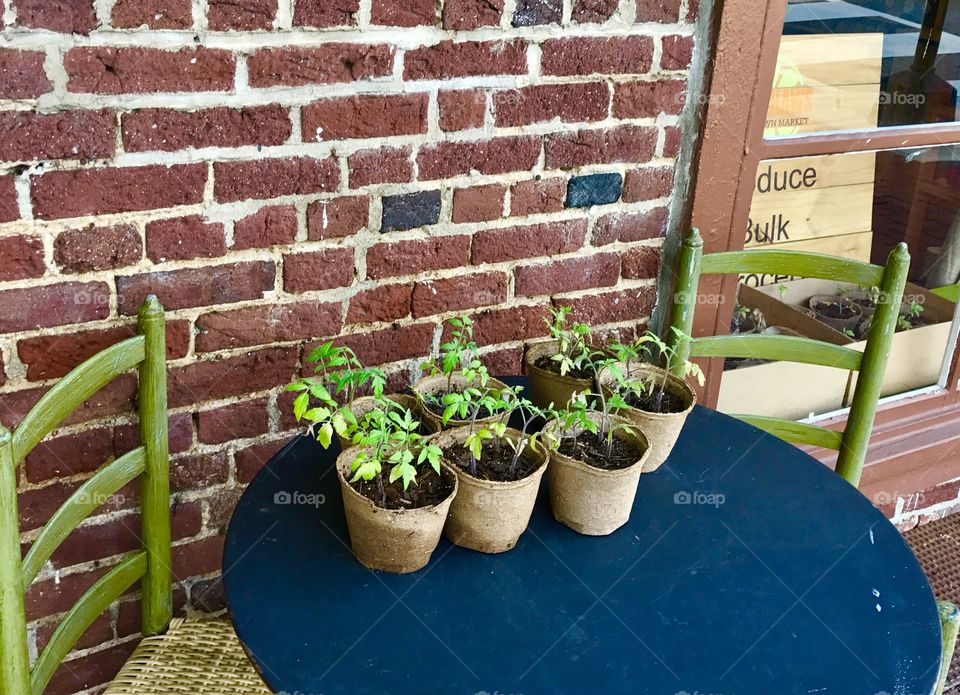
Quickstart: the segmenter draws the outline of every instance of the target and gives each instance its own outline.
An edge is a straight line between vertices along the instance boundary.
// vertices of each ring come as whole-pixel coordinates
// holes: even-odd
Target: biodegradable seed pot
[[[451,491],[441,502],[428,506],[406,509],[386,509],[356,490],[350,482],[352,462],[363,450],[355,447],[343,452],[338,458],[336,464],[344,502],[344,508],[352,550],[360,563],[371,569],[401,574],[417,571],[427,565],[439,541],[450,507],[458,492],[458,479],[456,474],[446,463],[441,463],[442,479],[451,486]]]
[[[367,396],[355,399],[350,409],[356,419],[359,421],[367,414],[373,410],[376,405],[376,398],[372,396]],[[405,394],[391,394],[386,396],[386,398],[396,403],[404,409],[417,413],[418,409],[417,399],[413,396]],[[344,438],[338,434],[337,437],[341,446],[341,450],[344,451],[354,446],[350,439]],[[429,429],[428,423],[423,422],[421,433],[425,435],[436,430]]]
[[[481,470],[476,477],[456,462],[466,451],[464,443],[472,432],[469,426],[443,431],[430,437],[429,441],[441,448],[459,480],[458,494],[453,501],[443,534],[454,544],[485,553],[500,553],[512,549],[528,526],[548,459],[546,451],[538,444],[528,444],[521,456],[524,476],[516,480],[499,480],[483,479]],[[512,429],[507,429],[504,437],[514,442],[518,441],[522,433]],[[484,456],[488,456],[495,443],[484,445]],[[504,449],[512,453],[510,447],[504,444]]]
[[[814,312],[816,319],[840,332],[848,331],[852,332],[861,321],[863,314],[861,306],[847,298],[834,295],[814,295],[808,301],[808,306]]]
[[[559,341],[551,340],[530,345],[526,351],[525,362],[530,384],[530,400],[539,407],[546,408],[552,404],[558,408],[564,407],[576,393],[592,391],[594,382],[593,378],[562,375],[552,369],[538,366],[538,362],[542,365],[558,353]]]
[[[573,435],[584,436],[585,429],[579,428],[565,430],[557,419],[548,423],[543,429],[561,441],[561,449],[551,451],[547,474],[551,506],[555,519],[579,533],[592,536],[609,535],[628,522],[644,465],[651,453],[646,437],[637,425],[615,416],[605,421],[621,427],[612,434],[618,446],[616,459],[607,461],[608,469],[561,452],[576,450],[571,446]],[[589,413],[588,417],[596,423],[604,420],[602,413]]]
[[[428,399],[430,395],[441,399],[450,390],[454,392],[461,392],[469,386],[482,390],[487,389],[500,392],[508,387],[503,382],[493,378],[489,378],[485,387],[479,387],[479,378],[469,384],[463,373],[455,372],[449,378],[445,375],[426,376],[417,381],[413,388],[417,398],[417,411],[430,432],[438,432],[446,428],[455,428],[464,426],[469,424],[469,420],[450,419],[445,426],[442,421],[442,409],[436,411]],[[498,414],[478,417],[475,423],[482,424],[496,422],[499,418]]]
[[[617,414],[637,426],[646,436],[649,446],[649,455],[643,466],[643,472],[651,472],[657,470],[670,454],[682,430],[687,417],[696,403],[696,393],[685,381],[653,365],[643,363],[630,366],[629,373],[630,378],[653,378],[657,391],[665,376],[664,399],[663,403],[666,407],[661,411],[654,411],[644,404],[633,404],[628,397],[631,407],[621,410]],[[608,369],[604,369],[598,376],[599,385],[607,392],[614,380]]]

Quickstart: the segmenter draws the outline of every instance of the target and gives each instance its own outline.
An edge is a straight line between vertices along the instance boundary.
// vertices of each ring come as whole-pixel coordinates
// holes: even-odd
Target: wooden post
[[[684,240],[680,252],[677,271],[677,283],[673,303],[672,316],[669,333],[666,337],[666,342],[674,348],[673,363],[667,367],[676,373],[689,358],[690,348],[690,341],[697,302],[696,295],[700,280],[703,249],[703,240],[695,227]],[[683,378],[682,372],[677,375]]]
[[[145,337],[145,358],[139,369],[139,405],[141,440],[145,450],[145,469],[142,480],[142,532],[147,558],[147,571],[142,583],[142,632],[144,636],[160,634],[166,631],[172,616],[172,586],[169,475],[168,420],[166,378],[165,322],[163,308],[155,296],[149,295],[139,311],[139,330]]]
[[[4,695],[30,695],[30,675],[27,646],[27,639],[18,518],[17,477],[11,433],[0,424],[0,692]]]
[[[960,627],[960,610],[952,603],[945,601],[937,601],[938,609],[942,630],[942,657],[935,695],[943,695],[952,660]]]

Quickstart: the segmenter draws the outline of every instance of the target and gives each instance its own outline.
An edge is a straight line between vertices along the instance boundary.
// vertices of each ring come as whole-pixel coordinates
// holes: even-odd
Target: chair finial
[[[692,247],[703,247],[703,240],[697,227],[693,227],[690,232],[684,240],[684,245]]]
[[[164,309],[156,295],[151,294],[146,297],[138,312],[141,318],[152,318],[164,315]]]

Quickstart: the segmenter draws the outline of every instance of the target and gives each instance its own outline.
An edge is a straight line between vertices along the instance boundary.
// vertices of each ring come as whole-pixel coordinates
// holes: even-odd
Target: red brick
[[[201,203],[207,176],[207,164],[198,163],[172,166],[153,165],[119,168],[87,169],[67,171],[51,171],[31,179],[31,193],[35,218],[53,219],[149,210]]]
[[[694,44],[694,40],[692,36],[675,35],[669,35],[662,38],[662,49],[660,61],[661,68],[665,70],[686,70],[691,63]]]
[[[355,14],[359,11],[360,5],[359,0],[295,0],[294,25],[299,26],[324,27],[343,26],[350,26],[356,23]]]
[[[405,95],[364,95],[320,100],[302,108],[303,141],[309,142],[361,138],[375,138],[392,136],[421,134],[426,132],[427,124],[428,95],[424,93]]]
[[[653,55],[653,42],[649,36],[630,36],[628,37],[586,37],[551,39],[541,44],[542,56],[541,63],[543,74],[556,76],[600,74],[644,74],[650,71]]]
[[[479,222],[502,218],[506,187],[498,184],[486,185],[455,189],[453,195],[453,206],[452,221],[456,223]]]
[[[681,144],[681,136],[679,127],[668,126],[664,128],[665,139],[664,137],[663,156],[668,157],[675,157],[679,155]]]
[[[554,300],[555,305],[570,306],[573,310],[571,315],[574,320],[594,325],[610,322],[639,321],[649,316],[653,309],[656,299],[656,287],[652,286],[612,291],[598,294],[575,296]]]
[[[207,16],[209,28],[214,31],[225,31],[232,30],[245,31],[272,28],[277,12],[277,0],[208,0],[209,7]]]
[[[137,388],[137,380],[133,374],[125,374],[115,379],[76,409],[63,421],[64,425],[86,422],[90,420],[132,411]],[[26,414],[49,389],[46,385],[36,387],[0,393],[0,409],[6,425],[13,426]]]
[[[0,222],[8,222],[16,220],[20,218],[19,208],[17,200],[17,193],[15,187],[14,176],[0,176]]]
[[[248,199],[263,199],[323,192],[336,189],[339,183],[340,172],[337,160],[333,157],[318,159],[307,157],[275,158],[236,162],[219,162],[214,165],[214,196],[218,202],[233,202]]]
[[[413,284],[407,283],[385,284],[379,283],[372,288],[358,292],[350,299],[346,323],[355,324],[394,321],[408,316],[411,312]]]
[[[508,308],[484,310],[473,315],[475,339],[480,346],[535,338],[547,335],[547,325],[546,321],[549,317],[547,307],[543,305],[527,306],[523,305]]]
[[[6,383],[6,379],[5,368],[3,360],[2,355],[0,355],[0,386],[2,386]]]
[[[139,47],[76,47],[69,50],[64,57],[64,66],[68,75],[67,91],[102,94],[129,94],[160,92],[230,91],[234,86],[235,60],[230,51],[205,48],[186,48],[176,51]]]
[[[432,26],[436,23],[436,0],[372,0],[371,15],[371,22],[376,25],[397,26],[401,27]]]
[[[256,474],[288,442],[288,437],[273,441],[254,444],[235,452],[235,462],[238,481],[243,484],[251,482]]]
[[[291,125],[288,110],[280,105],[267,105],[235,109],[223,107],[186,112],[169,109],[143,109],[123,115],[122,130],[124,149],[129,152],[152,151],[177,151],[189,148],[224,147],[237,147],[247,145],[273,146],[285,143],[291,134]]]
[[[69,610],[89,587],[90,588],[109,568],[98,568],[89,571],[69,574],[59,577],[59,581],[50,579],[34,582],[25,593],[26,614],[28,621],[47,616],[58,614]]]
[[[395,51],[392,46],[335,43],[312,47],[283,47],[262,49],[255,52],[248,60],[249,85],[258,88],[282,85],[289,86],[341,83],[392,75]]]
[[[245,401],[208,410],[203,410],[197,413],[197,426],[198,438],[201,443],[218,444],[234,440],[254,437],[266,432],[269,425],[266,398],[252,401]]]
[[[504,272],[490,272],[464,275],[448,279],[428,280],[416,283],[413,294],[412,312],[414,318],[418,318],[455,311],[499,304],[505,301],[507,297],[508,276]]]
[[[422,47],[406,52],[404,59],[404,80],[437,79],[486,75],[520,75],[526,73],[526,44],[521,38],[507,41],[473,41],[457,42],[450,40],[443,41],[431,46]]]
[[[284,255],[283,264],[283,284],[286,291],[292,293],[300,293],[312,290],[321,290],[349,286],[353,281],[355,273],[354,268],[354,250],[350,248],[335,248],[310,252]]]
[[[617,85],[613,102],[613,115],[617,118],[625,119],[632,118],[653,118],[662,113],[676,115],[682,111],[686,94],[686,83],[681,80],[659,80],[650,82],[644,81],[630,82]]]
[[[253,248],[265,248],[293,243],[297,232],[298,225],[296,209],[291,206],[269,206],[260,209],[257,213],[236,221],[234,225],[233,243],[232,248],[238,250]]]
[[[171,491],[175,493],[191,490],[203,489],[215,485],[226,483],[229,478],[229,465],[224,451],[200,454],[177,457],[171,462]]]
[[[486,110],[486,101],[485,92],[481,89],[469,89],[467,90],[441,90],[438,94],[439,120],[439,126],[443,131],[450,132],[482,127],[484,122]]]
[[[52,91],[52,84],[46,76],[44,68],[45,54],[41,51],[29,51],[10,49],[1,49],[0,54],[0,98],[9,99],[32,99]]]
[[[367,250],[367,278],[378,279],[414,274],[425,271],[466,266],[470,250],[470,237],[465,235],[410,240],[376,244]]]
[[[342,320],[339,302],[306,302],[294,304],[273,304],[207,313],[197,318],[196,351],[204,352],[298,340],[304,340],[336,335],[341,328]]]
[[[668,23],[677,22],[679,18],[680,4],[680,0],[637,0],[636,11],[636,22],[649,22]]]
[[[44,691],[48,695],[66,695],[86,690],[92,686],[101,685],[112,680],[131,654],[136,645],[136,642],[127,642],[74,658],[62,664],[54,674]]]
[[[624,162],[645,163],[654,157],[657,140],[657,128],[645,126],[624,125],[608,129],[586,130],[559,133],[548,136],[545,145],[546,167],[569,169],[594,164]]]
[[[443,7],[442,17],[444,29],[455,30],[471,30],[486,26],[498,26],[504,7],[504,0],[445,0]]]
[[[549,256],[576,251],[582,247],[586,238],[587,224],[586,219],[578,219],[523,226],[518,226],[480,231],[474,235],[473,249],[471,262],[474,264],[493,263],[531,257]]]
[[[362,334],[346,336],[337,340],[336,343],[347,345],[355,351],[359,360],[365,365],[379,365],[417,357],[424,357],[429,354],[433,338],[434,327],[432,323],[401,326],[396,325],[389,328]]]
[[[65,272],[80,273],[118,268],[137,264],[143,256],[143,247],[140,235],[136,228],[131,225],[119,225],[110,227],[88,227],[83,229],[67,230],[58,235],[54,241],[54,261]]]
[[[408,147],[384,147],[367,149],[358,151],[349,156],[348,163],[350,173],[349,184],[352,189],[374,184],[389,183],[406,183],[413,180],[413,164],[411,158],[412,148]]]
[[[293,376],[297,366],[298,349],[294,347],[264,349],[229,358],[201,360],[169,370],[169,400],[172,408],[210,400],[224,398],[266,390],[288,383]]]
[[[600,218],[595,225],[592,236],[593,245],[600,246],[616,242],[633,242],[665,236],[666,224],[669,210],[665,207],[659,207],[645,212],[623,212],[611,213]]]
[[[175,579],[208,574],[221,570],[224,540],[224,536],[218,535],[181,545],[174,546],[172,555],[173,565],[173,575]]]
[[[495,124],[501,127],[518,126],[550,121],[557,118],[566,123],[595,121],[607,119],[610,101],[610,89],[606,83],[581,83],[579,84],[537,85],[496,92],[494,96]]]
[[[590,256],[566,259],[540,265],[519,267],[515,269],[515,291],[518,296],[531,296],[560,293],[583,289],[615,285],[620,279],[620,257],[615,252]]]
[[[106,110],[95,111],[73,110],[50,114],[43,114],[26,111],[8,111],[0,113],[0,159],[7,161],[25,161],[41,159],[88,159],[112,157],[115,151],[114,114]]]
[[[95,647],[105,642],[112,641],[114,637],[112,618],[109,612],[105,612],[95,619],[93,623],[87,629],[76,644],[76,649],[86,649]],[[52,636],[57,626],[56,622],[37,627],[36,640],[38,651],[42,651]]]
[[[179,413],[168,415],[168,433],[169,447],[172,454],[181,453],[193,447],[193,418],[191,413]],[[117,455],[121,455],[140,445],[141,441],[139,427],[139,423],[135,422],[117,425],[114,429],[113,439],[114,443],[114,450]]]
[[[587,23],[603,23],[612,17],[615,13],[619,4],[619,0],[574,0],[572,11],[572,20],[582,24]]]
[[[107,428],[97,428],[69,435],[44,440],[25,458],[24,465],[28,480],[33,484],[62,477],[95,471],[105,464],[114,456],[115,452],[112,429]]]
[[[146,245],[148,257],[156,263],[174,260],[184,260],[196,258],[207,258],[223,256],[226,252],[226,242],[222,223],[207,223],[202,216],[197,215],[188,217],[160,220],[146,224]]]
[[[146,296],[151,293],[156,294],[167,310],[215,305],[262,298],[264,292],[273,291],[276,271],[273,261],[257,261],[196,268],[190,268],[117,277],[118,310],[121,315],[134,315]]]
[[[622,254],[622,269],[623,277],[627,279],[656,279],[659,270],[661,255],[661,248],[641,246],[628,249]]]
[[[154,29],[189,29],[193,24],[191,0],[118,0],[112,9],[111,23],[116,28],[136,28],[144,26]]]
[[[33,381],[62,377],[85,360],[102,350],[137,334],[137,330],[134,324],[111,328],[80,331],[68,334],[39,336],[20,340],[17,345],[18,357],[27,367],[27,379]],[[189,347],[190,327],[189,321],[173,320],[166,323],[166,353],[168,359],[177,359],[185,356]]]
[[[352,196],[311,203],[307,210],[308,240],[319,240],[346,237],[357,233],[366,227],[369,222],[369,198],[365,196]]]
[[[483,141],[439,142],[422,146],[417,156],[419,180],[434,180],[469,174],[474,170],[484,174],[491,175],[532,169],[539,159],[542,144],[539,136],[506,136]]]
[[[521,216],[559,212],[564,209],[567,184],[566,179],[559,177],[544,179],[539,178],[515,183],[511,188],[510,216]]]
[[[98,26],[92,0],[14,0],[13,4],[17,14],[17,24],[23,27],[48,30],[63,33],[87,34]]]
[[[25,288],[13,288],[0,291],[0,333],[4,333],[90,321],[106,318],[109,314],[110,288],[103,282],[65,282],[56,284]]]
[[[634,169],[627,172],[625,177],[623,191],[623,201],[629,203],[655,199],[667,196],[673,191],[673,167],[650,167],[648,168]]]
[[[524,351],[523,347],[505,348],[501,347],[485,354],[480,355],[480,360],[487,368],[490,374],[500,376],[515,376],[523,374],[523,363]]]
[[[35,236],[20,235],[0,238],[0,280],[14,280],[27,278],[40,277],[45,273],[44,254],[44,247],[42,239]]]

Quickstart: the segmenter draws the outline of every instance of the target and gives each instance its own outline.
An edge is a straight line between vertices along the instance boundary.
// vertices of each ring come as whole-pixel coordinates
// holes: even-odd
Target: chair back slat
[[[752,250],[715,253],[704,256],[701,273],[706,274],[738,274],[761,273],[809,278],[816,278],[834,281],[849,282],[867,286],[880,286],[885,268],[862,262],[818,253],[797,251],[785,251],[769,249],[750,249]]]
[[[145,461],[145,448],[140,446],[100,469],[77,489],[70,497],[51,517],[44,526],[23,560],[22,576],[23,586],[30,586],[43,566],[61,544],[78,525],[109,498],[144,471]]]
[[[729,335],[699,338],[692,340],[690,346],[690,355],[697,357],[716,357],[749,358],[788,361],[834,367],[847,370],[860,370],[863,354],[853,349],[807,338],[777,335]]]
[[[23,419],[15,431],[13,445],[18,465],[43,438],[53,430],[74,410],[119,375],[128,371],[143,361],[145,346],[144,336],[138,335],[116,344],[93,356],[67,374],[45,394]]]
[[[842,445],[842,433],[837,431],[809,424],[783,420],[778,418],[748,415],[734,415],[739,419],[760,429],[789,442],[812,445],[834,450],[839,450]]]
[[[144,576],[147,570],[147,554],[142,550],[132,554],[94,583],[81,597],[60,622],[34,665],[31,677],[31,695],[41,695],[59,665],[86,630],[101,613],[128,590],[133,584]]]

